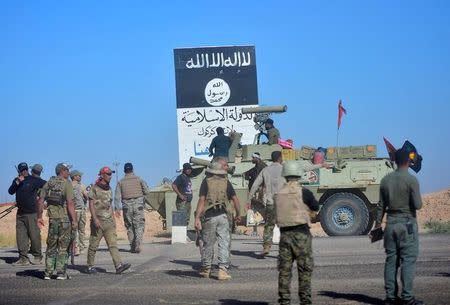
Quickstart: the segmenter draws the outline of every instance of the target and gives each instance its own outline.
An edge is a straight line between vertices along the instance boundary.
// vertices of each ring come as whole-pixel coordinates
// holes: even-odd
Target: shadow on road
[[[96,251],[99,252],[109,252],[109,249],[107,248],[100,248]],[[121,252],[125,252],[130,253],[130,250],[129,249],[125,249],[119,248],[118,251]]]
[[[439,275],[438,276],[446,277],[450,277],[450,273],[442,272],[437,274]]]
[[[252,258],[260,259],[269,258],[277,258],[276,256],[270,255],[263,256],[259,254],[254,251],[245,251],[235,250],[231,250],[231,254],[233,255],[240,256],[246,256]]]
[[[169,262],[176,264],[191,266],[193,270],[200,270],[201,268],[201,263],[197,261],[193,262],[194,261],[180,260],[172,260]]]
[[[220,299],[219,302],[223,305],[267,305],[270,303],[258,301],[242,301],[234,299]]]
[[[335,299],[343,299],[347,300],[356,301],[360,303],[365,304],[380,305],[384,304],[384,300],[376,298],[361,294],[347,293],[340,293],[332,291],[321,291],[317,294]]]
[[[14,262],[18,261],[18,257],[0,257],[0,259],[4,261],[5,263],[10,264],[14,263]]]
[[[198,271],[192,270],[193,271],[177,270],[169,270],[164,272],[168,275],[175,276],[182,278],[201,278],[201,277],[198,273]]]
[[[35,269],[31,269],[22,271],[16,273],[16,276],[25,277],[33,277],[41,279],[43,279],[44,275],[44,271]]]
[[[81,273],[86,274],[90,274],[87,271],[87,266],[83,265],[69,265],[68,264],[67,269],[79,271]],[[113,273],[111,272],[107,272],[106,269],[102,268],[96,267],[97,273]]]

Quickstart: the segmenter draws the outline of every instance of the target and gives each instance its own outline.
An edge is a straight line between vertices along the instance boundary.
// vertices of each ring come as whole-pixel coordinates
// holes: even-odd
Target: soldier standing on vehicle
[[[91,188],[89,194],[89,205],[91,216],[91,233],[90,237],[87,257],[88,273],[93,274],[97,272],[96,268],[94,266],[95,257],[100,241],[104,237],[113,261],[117,274],[120,274],[130,268],[130,264],[122,262],[117,245],[117,240],[116,227],[112,207],[113,196],[110,184],[111,177],[114,172],[109,167],[105,166],[100,169],[99,174],[99,178]]]
[[[196,229],[202,232],[203,248],[201,252],[202,258],[201,257],[202,268],[199,274],[203,277],[209,278],[211,273],[211,266],[214,254],[214,245],[218,239],[218,263],[219,267],[218,280],[228,280],[232,277],[228,274],[230,251],[229,247],[230,241],[230,227],[226,210],[226,204],[229,200],[233,201],[235,210],[237,214],[236,221],[240,221],[239,212],[239,202],[234,189],[230,182],[226,178],[227,172],[219,162],[212,161],[206,171],[206,177],[201,183],[195,221],[195,225]]]
[[[259,174],[267,165],[261,158],[260,154],[256,151],[252,156],[252,163],[256,165],[255,166],[244,173],[244,178],[249,181],[248,186],[249,190],[251,190],[251,188],[254,182],[258,176]]]
[[[311,211],[319,211],[319,205],[311,191],[302,188],[299,181],[304,171],[298,162],[292,161],[286,161],[282,167],[282,175],[287,181],[274,197],[276,212],[276,222],[280,229],[281,236],[280,236],[278,264],[279,272],[278,284],[279,304],[290,304],[290,284],[292,276],[292,266],[294,261],[296,261],[298,276],[298,291],[300,304],[312,304],[311,299],[311,279],[313,268],[312,241],[312,237],[310,233],[310,215]]]
[[[77,225],[74,204],[74,197],[72,184],[68,181],[69,171],[69,166],[63,162],[56,165],[55,172],[57,176],[52,176],[49,180],[43,187],[40,193],[38,205],[38,223],[42,229],[44,225],[44,221],[42,217],[44,206],[44,201],[47,201],[47,212],[49,219],[49,225],[47,243],[46,257],[45,262],[46,266],[44,274],[44,279],[48,281],[56,270],[57,276],[56,280],[64,280],[68,278],[66,271],[69,247],[71,240],[72,230],[77,230]]]
[[[40,264],[42,260],[41,243],[40,229],[39,229],[37,221],[37,191],[43,187],[46,181],[36,177],[29,175],[28,166],[24,161],[17,166],[18,176],[13,181],[7,192],[11,195],[16,194],[16,204],[18,209],[16,216],[16,236],[19,255],[19,260],[13,264],[23,266],[30,264],[28,253],[29,249],[34,258],[31,264]],[[30,241],[31,243],[31,250],[30,247]]]
[[[191,212],[192,190],[192,184],[190,178],[192,171],[192,166],[188,163],[184,163],[182,172],[175,180],[172,185],[172,188],[177,195],[176,204],[177,211],[185,211],[186,215],[187,227],[189,224],[190,216]]]
[[[217,127],[216,132],[217,132],[217,136],[213,138],[209,148],[209,157],[213,156],[213,160],[214,159],[218,157],[223,157],[228,158],[229,150],[230,147],[232,143],[232,141],[230,137],[225,135],[224,133],[224,129],[221,127]]]
[[[142,243],[145,226],[144,196],[149,193],[149,189],[145,181],[141,178],[135,175],[133,171],[133,167],[132,163],[125,163],[124,168],[125,175],[118,183],[116,187],[114,201],[117,214],[120,214],[119,210],[123,210],[123,217],[125,226],[127,230],[127,234],[130,245],[130,251],[133,253],[141,253],[141,243]]]
[[[85,185],[81,183],[82,173],[77,170],[73,170],[70,174],[71,179],[74,193],[75,208],[76,216],[76,220],[78,225],[77,236],[75,246],[75,255],[79,255],[83,253],[86,247],[85,240],[86,212],[86,207],[88,199],[88,196]]]
[[[280,139],[280,133],[278,129],[274,127],[274,122],[272,119],[268,118],[265,122],[265,129],[267,130],[268,144],[272,145],[273,144],[278,144],[278,140]]]
[[[273,197],[275,193],[277,193],[285,181],[281,174],[282,170],[282,155],[281,151],[273,151],[271,155],[271,159],[273,163],[263,169],[257,177],[253,184],[248,196],[248,201],[247,208],[250,207],[251,200],[259,188],[264,184],[265,190],[264,188],[265,222],[263,236],[263,250],[261,253],[262,257],[268,255],[272,244],[273,232],[275,224],[275,212],[273,202]]]
[[[410,157],[408,152],[404,149],[400,149],[395,152],[395,161],[397,165],[397,170],[389,174],[382,179],[380,187],[380,202],[377,208],[377,215],[375,229],[380,227],[385,212],[387,215],[387,222],[384,234],[384,244],[386,255],[384,274],[386,297],[385,304],[395,304],[420,305],[424,302],[415,300],[413,292],[413,285],[416,262],[419,248],[418,229],[416,218],[416,211],[422,207],[422,203],[418,180],[407,171],[410,164]],[[399,267],[401,268],[401,274],[402,290],[400,300],[398,296],[397,272]]]

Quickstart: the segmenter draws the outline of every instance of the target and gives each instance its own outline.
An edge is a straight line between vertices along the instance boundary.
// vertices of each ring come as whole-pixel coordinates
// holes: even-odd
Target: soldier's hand
[[[78,226],[77,222],[72,222],[71,225],[72,229],[75,230],[79,227]]]
[[[101,228],[101,224],[99,220],[98,219],[94,219],[94,221],[93,221],[96,228]]]
[[[250,210],[251,208],[251,202],[248,202],[245,207],[246,207],[246,210]]]
[[[187,199],[188,198],[184,195],[182,194],[179,196],[182,201],[185,202]]]
[[[241,218],[238,214],[235,218],[235,221],[238,225],[241,221]]]
[[[201,220],[197,218],[195,220],[195,226],[196,230],[201,231],[202,229]]]
[[[115,216],[116,218],[120,218],[121,216],[121,211],[120,210],[116,210],[115,212]]]
[[[41,229],[45,226],[45,222],[44,222],[43,218],[39,218],[38,217],[37,222],[39,229]]]

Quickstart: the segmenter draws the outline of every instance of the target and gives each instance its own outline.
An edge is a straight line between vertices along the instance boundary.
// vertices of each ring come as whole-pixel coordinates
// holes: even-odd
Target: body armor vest
[[[63,196],[64,188],[66,181],[64,178],[57,176],[52,176],[47,183],[48,187],[47,193],[45,197],[45,199],[49,205],[63,205],[65,200],[64,200]]]
[[[120,181],[122,198],[124,200],[137,198],[145,196],[144,195],[139,177],[136,176],[132,174],[126,174],[124,178]]]
[[[222,205],[225,207],[228,200],[227,193],[227,189],[228,181],[226,177],[223,177],[214,175],[210,177],[206,178],[207,186],[208,186],[208,190],[206,198],[206,206],[205,211],[217,205]]]
[[[311,225],[310,216],[310,210],[308,206],[303,202],[302,193],[302,189],[297,181],[291,181],[286,183],[285,183],[281,189],[275,196],[276,220],[277,224],[280,228],[300,225],[305,224]]]

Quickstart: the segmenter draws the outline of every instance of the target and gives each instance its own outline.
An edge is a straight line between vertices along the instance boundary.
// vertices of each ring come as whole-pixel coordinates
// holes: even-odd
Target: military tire
[[[325,201],[323,207],[320,212],[320,219],[323,230],[330,236],[345,236],[360,235],[368,226],[370,218],[369,210],[363,200],[354,194],[341,192],[332,195]]]

